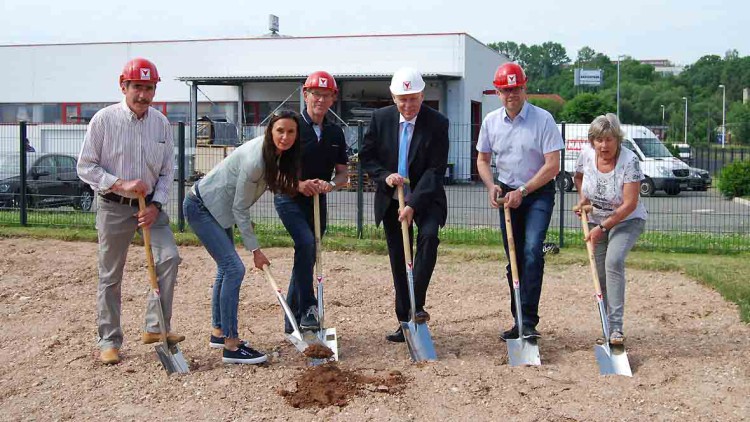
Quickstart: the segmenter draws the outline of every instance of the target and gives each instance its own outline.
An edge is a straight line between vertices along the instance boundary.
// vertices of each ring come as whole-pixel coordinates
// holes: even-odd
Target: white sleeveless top
[[[620,154],[614,169],[606,173],[600,172],[596,165],[596,156],[594,148],[587,145],[582,151],[577,160],[575,171],[583,174],[582,192],[584,197],[590,201],[593,207],[590,219],[591,223],[599,224],[611,215],[624,202],[623,189],[625,183],[640,182],[644,177],[640,167],[640,162],[637,156],[627,148],[621,148]],[[635,210],[622,221],[639,218],[647,220],[647,212],[639,197]]]

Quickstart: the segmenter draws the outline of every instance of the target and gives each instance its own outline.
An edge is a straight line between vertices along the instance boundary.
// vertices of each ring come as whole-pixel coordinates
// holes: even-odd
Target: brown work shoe
[[[154,343],[161,342],[161,334],[159,333],[143,332],[142,336],[142,340],[144,344],[150,344]],[[167,333],[167,342],[171,345],[176,344],[185,340],[185,336],[173,333]]]
[[[108,348],[100,350],[100,359],[102,363],[106,365],[115,364],[120,363],[121,359],[119,355],[119,350],[116,348]]]

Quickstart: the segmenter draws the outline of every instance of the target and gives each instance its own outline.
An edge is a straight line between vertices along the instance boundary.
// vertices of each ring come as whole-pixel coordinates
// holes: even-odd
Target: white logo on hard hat
[[[327,78],[319,77],[318,82],[319,87],[322,88],[326,88],[328,87],[328,83]]]
[[[140,68],[140,79],[143,80],[149,80],[151,79],[150,74],[150,69],[148,68]]]
[[[405,91],[407,91],[411,89],[411,81],[404,81],[403,83],[403,87]]]
[[[515,86],[517,82],[516,81],[516,75],[514,74],[510,74],[508,75],[507,76],[507,85],[511,86]]]

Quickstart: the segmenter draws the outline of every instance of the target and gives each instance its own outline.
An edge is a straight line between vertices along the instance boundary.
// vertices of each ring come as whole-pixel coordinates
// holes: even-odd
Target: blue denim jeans
[[[538,308],[543,279],[544,263],[542,247],[550,222],[554,205],[554,191],[550,192],[535,192],[524,198],[520,206],[511,210],[511,218],[519,276],[523,324],[535,328],[539,321]],[[506,267],[506,274],[511,296],[511,311],[515,319],[516,309],[513,299],[513,287],[510,263]],[[506,256],[509,257],[504,211],[501,206],[500,211],[501,228]]]
[[[287,295],[287,301],[298,322],[302,315],[309,307],[317,304],[313,289],[314,267],[316,258],[314,228],[314,197],[308,197],[300,194],[293,197],[277,193],[274,197],[275,208],[284,226],[294,241],[294,263]],[[321,231],[321,236],[325,233],[327,217],[325,195],[320,195]]]
[[[245,275],[245,267],[237,252],[233,241],[232,228],[224,229],[215,219],[204,205],[202,201],[191,193],[186,195],[183,205],[184,215],[189,225],[217,264],[217,271],[212,293],[212,326],[221,329],[225,337],[232,338],[238,338],[238,308],[240,287]]]

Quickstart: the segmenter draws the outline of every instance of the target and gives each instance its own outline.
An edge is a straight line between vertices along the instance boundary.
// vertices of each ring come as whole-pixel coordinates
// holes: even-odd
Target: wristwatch
[[[152,201],[151,204],[154,205],[160,212],[162,209],[162,204],[160,202],[156,201]]]
[[[337,185],[336,184],[334,181],[329,181],[328,183],[331,185],[332,189],[332,190],[336,188]]]
[[[522,185],[517,189],[521,192],[522,196],[522,197],[526,197],[528,194],[528,190],[525,185]]]
[[[602,232],[603,233],[607,233],[608,229],[604,226],[602,225],[604,224],[598,224],[598,226]]]

